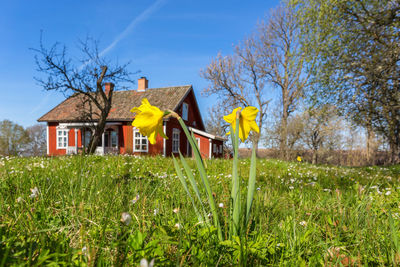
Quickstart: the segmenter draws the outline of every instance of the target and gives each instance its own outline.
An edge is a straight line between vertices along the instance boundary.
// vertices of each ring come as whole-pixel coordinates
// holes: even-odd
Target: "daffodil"
[[[302,160],[302,159],[299,155],[297,158],[298,163],[299,162],[303,161]]]
[[[240,111],[239,120],[239,137],[242,141],[243,142],[247,139],[250,132],[250,130],[252,130],[258,133],[259,133],[259,128],[255,121],[257,114],[259,111],[256,107],[250,106],[243,108],[239,107],[233,110],[231,114],[224,116],[224,120],[232,125],[233,131],[237,130],[236,129],[236,120],[237,112]],[[226,134],[228,135],[231,133],[229,132]]]
[[[164,112],[159,109],[158,107],[152,106],[145,97],[139,107],[134,107],[131,111],[132,113],[136,113],[136,117],[132,123],[132,126],[136,127],[143,136],[147,136],[150,143],[155,145],[156,141],[157,134],[166,139],[167,139],[163,131],[163,120]]]

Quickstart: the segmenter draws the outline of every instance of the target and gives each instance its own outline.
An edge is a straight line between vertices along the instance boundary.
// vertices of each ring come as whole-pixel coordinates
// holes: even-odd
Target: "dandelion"
[[[31,197],[32,199],[37,197],[39,193],[39,191],[37,187],[35,187],[32,189],[29,190],[33,193],[30,195],[30,199]]]
[[[302,158],[299,156],[297,156],[297,161],[300,162],[302,161]]]
[[[239,107],[233,110],[231,114],[224,116],[224,120],[232,125],[232,128],[235,133],[236,129],[236,119],[238,115],[237,114],[239,111],[239,137],[242,141],[243,142],[247,139],[250,132],[250,130],[252,130],[258,133],[259,133],[259,128],[255,121],[257,114],[259,111],[256,107],[250,106],[243,108]],[[226,134],[228,135],[231,133],[229,132]]]
[[[127,226],[131,223],[132,219],[131,215],[129,213],[125,212],[123,212],[121,216],[121,222]]]
[[[219,203],[219,207],[222,208],[224,207],[224,204],[223,203]]]
[[[164,112],[157,107],[153,106],[148,102],[147,97],[142,100],[141,106],[132,108],[131,111],[132,113],[136,113],[136,117],[132,123],[132,126],[136,127],[142,135],[147,136],[150,143],[155,145],[156,139],[157,133],[164,138],[167,139],[163,131],[163,120]]]

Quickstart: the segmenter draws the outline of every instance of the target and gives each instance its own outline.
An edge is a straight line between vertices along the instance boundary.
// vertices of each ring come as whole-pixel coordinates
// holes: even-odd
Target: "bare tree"
[[[201,70],[201,76],[209,81],[210,85],[202,92],[207,96],[215,94],[219,97],[219,101],[218,105],[224,107],[224,110],[232,109],[232,107],[240,106],[244,107],[249,106],[256,106],[259,110],[257,122],[260,130],[259,134],[252,132],[251,140],[255,149],[257,149],[262,130],[263,122],[265,121],[268,104],[270,100],[266,96],[266,83],[265,76],[261,68],[262,66],[261,58],[259,56],[256,43],[260,40],[256,36],[252,36],[236,47],[234,55],[230,55],[224,57],[219,54],[204,70]]]
[[[307,71],[307,67],[312,69],[312,62],[307,62],[306,59],[307,54],[303,51],[302,45],[299,41],[300,29],[298,26],[297,17],[293,10],[285,6],[280,6],[272,12],[268,21],[261,24],[258,29],[260,38],[258,49],[258,53],[262,60],[262,75],[277,88],[281,91],[281,105],[280,148],[282,157],[287,159],[288,141],[288,117],[296,110],[299,100],[303,97],[304,91],[309,85],[309,80],[310,72]]]
[[[38,71],[44,74],[47,78],[34,77],[44,89],[48,91],[54,90],[62,93],[67,97],[78,97],[81,101],[81,105],[79,109],[81,113],[81,120],[92,122],[93,133],[87,149],[87,153],[93,154],[104,130],[107,117],[110,112],[114,87],[111,85],[107,94],[103,89],[106,82],[111,82],[119,89],[125,89],[127,84],[133,83],[130,77],[132,73],[128,71],[128,63],[121,65],[117,63],[114,64],[102,56],[98,49],[98,42],[88,37],[86,40],[79,43],[79,48],[82,54],[80,60],[74,60],[75,57],[68,56],[66,47],[55,43],[50,49],[45,48],[41,40],[39,49],[33,49],[36,53],[35,59]]]
[[[28,133],[29,141],[25,147],[24,150],[24,155],[35,156],[42,156],[46,154],[46,126],[42,124],[36,124],[32,126],[31,126],[26,129],[27,133]]]
[[[334,108],[329,105],[322,106],[324,107],[311,108],[305,111],[302,115],[303,129],[302,136],[302,140],[307,147],[312,150],[312,163],[314,164],[318,163],[318,153],[320,149],[324,147],[331,150],[333,149],[337,149],[341,141],[339,133],[340,131],[340,121]]]

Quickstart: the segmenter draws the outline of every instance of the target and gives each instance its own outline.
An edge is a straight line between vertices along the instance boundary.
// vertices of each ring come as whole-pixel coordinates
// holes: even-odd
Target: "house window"
[[[148,152],[148,139],[140,133],[138,129],[134,129],[133,134],[133,140],[134,148],[134,152]]]
[[[222,145],[219,145],[219,153],[221,153],[222,155],[223,151]]]
[[[182,117],[184,120],[188,120],[188,105],[187,103],[183,103],[182,106]]]
[[[217,146],[216,144],[213,144],[213,153],[218,153]]]
[[[174,127],[173,131],[172,146],[172,152],[174,153],[178,153],[179,151],[180,132],[179,129],[175,129]]]
[[[66,149],[68,145],[68,134],[69,130],[59,129],[57,129],[57,149]]]

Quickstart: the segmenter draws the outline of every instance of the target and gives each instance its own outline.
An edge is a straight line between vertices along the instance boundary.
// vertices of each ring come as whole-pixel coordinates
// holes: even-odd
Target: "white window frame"
[[[187,103],[183,103],[182,106],[182,119],[187,121],[188,120],[189,106]]]
[[[136,152],[148,152],[149,144],[147,137],[140,134],[139,129],[135,128],[133,128],[133,151]],[[140,149],[136,149],[136,142],[135,142],[137,138],[136,139],[136,133],[138,133],[141,135],[138,138],[140,141]],[[146,140],[146,149],[141,149],[142,145],[142,140]]]
[[[173,129],[172,138],[172,151],[173,153],[177,153],[179,152],[180,142],[180,130],[175,128]]]
[[[68,137],[69,133],[69,129],[56,128],[56,149],[67,149],[68,145],[69,138]],[[61,141],[61,145],[60,146],[59,139],[59,138],[63,138],[65,139]],[[60,135],[61,132],[61,137]]]

